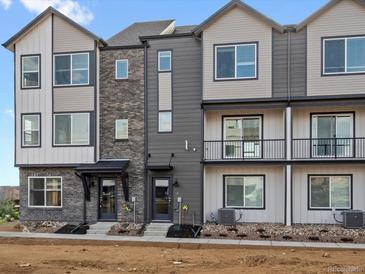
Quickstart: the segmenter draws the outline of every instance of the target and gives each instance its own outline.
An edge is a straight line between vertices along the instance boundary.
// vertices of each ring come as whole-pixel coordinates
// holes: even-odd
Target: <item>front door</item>
[[[171,189],[170,178],[153,178],[153,195],[152,199],[153,207],[153,221],[171,221],[172,211],[172,200]]]
[[[115,179],[107,179],[103,178],[105,179],[100,179],[99,188],[99,219],[106,220],[116,220],[117,218],[116,205],[116,183]]]

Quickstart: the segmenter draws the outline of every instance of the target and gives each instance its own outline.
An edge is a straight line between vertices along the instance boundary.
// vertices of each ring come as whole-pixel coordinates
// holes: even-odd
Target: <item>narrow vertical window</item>
[[[163,71],[171,71],[171,51],[161,51],[159,52],[158,53],[158,69],[160,72]]]
[[[126,60],[116,60],[115,69],[115,75],[116,79],[128,79],[128,60],[124,59]]]
[[[33,56],[22,56],[21,59],[22,67],[22,71],[21,76],[22,80],[21,84],[22,88],[39,88],[40,86],[40,57],[39,55],[35,55]]]
[[[22,116],[22,146],[25,147],[36,147],[40,146],[40,114],[25,114],[23,115]]]
[[[172,132],[172,113],[169,111],[165,111],[163,112],[159,112],[159,127],[158,125],[159,132]]]
[[[128,119],[119,119],[115,121],[115,139],[124,140],[128,139]]]

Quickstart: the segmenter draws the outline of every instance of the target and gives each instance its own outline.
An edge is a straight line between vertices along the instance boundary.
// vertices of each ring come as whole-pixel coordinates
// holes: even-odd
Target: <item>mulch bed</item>
[[[267,224],[263,223],[261,224],[238,224],[235,226],[228,226],[212,224],[207,224],[203,225],[200,235],[203,238],[233,239],[254,240],[294,241],[330,242],[365,243],[365,229],[346,229],[339,225],[294,225],[290,227],[280,224]]]
[[[87,229],[88,231],[89,227],[88,225],[80,225],[80,226],[68,224],[55,231],[55,233],[60,234],[87,234]]]
[[[193,238],[199,235],[201,227],[202,226],[196,226],[186,224],[182,224],[182,225],[175,224],[170,227],[167,234],[167,237],[176,238]]]
[[[145,230],[145,226],[144,224],[124,223],[119,223],[112,226],[107,234],[109,235],[124,236],[143,236],[144,230]]]

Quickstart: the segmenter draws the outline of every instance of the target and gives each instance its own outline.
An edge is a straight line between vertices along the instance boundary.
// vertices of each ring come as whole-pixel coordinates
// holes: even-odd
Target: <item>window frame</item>
[[[158,60],[158,72],[171,72],[172,70],[172,50],[167,49],[165,50],[158,50],[157,58]],[[161,69],[160,66],[160,57],[161,53],[166,53],[167,51],[170,55],[169,69]]]
[[[21,55],[20,58],[20,64],[21,62],[20,69],[21,73],[20,74],[20,79],[21,83],[20,84],[20,88],[21,90],[32,89],[41,89],[41,54],[28,54],[24,55]],[[26,58],[30,58],[32,57],[37,57],[38,59],[38,71],[37,69],[38,77],[38,85],[36,86],[24,86],[23,75],[24,75],[24,71],[23,66],[24,68],[24,63],[23,59]],[[29,72],[37,72],[35,71],[26,71]]]
[[[90,119],[91,115],[90,112],[67,112],[63,113],[54,113],[53,116],[53,144],[52,142],[53,147],[78,147],[91,146],[91,136]],[[87,114],[88,116],[88,143],[86,144],[72,144],[72,115],[74,115],[75,114]],[[57,144],[55,143],[56,139],[55,128],[56,130],[56,121],[55,117],[58,115],[71,115],[71,144]]]
[[[264,174],[224,174],[223,177],[223,207],[226,208],[238,209],[251,210],[265,210],[266,208],[266,175]],[[263,188],[262,189],[262,206],[260,207],[246,207],[245,204],[245,196],[243,193],[243,205],[242,207],[232,206],[227,206],[227,187],[226,178],[228,177],[262,177]],[[245,182],[243,182],[243,188],[245,192]]]
[[[213,60],[214,67],[213,69],[214,81],[232,81],[253,80],[258,80],[258,67],[259,57],[258,59],[259,53],[258,54],[259,47],[259,43],[258,41],[255,41],[251,42],[232,43],[222,44],[214,44],[213,47],[213,54],[214,62]],[[255,73],[254,77],[237,77],[237,47],[242,46],[249,46],[254,44],[255,48]],[[217,75],[217,49],[220,48],[225,48],[228,47],[234,47],[235,49],[235,54],[234,58],[235,66],[234,71],[235,69],[235,76],[233,77],[218,78]]]
[[[337,211],[351,210],[353,207],[353,174],[308,174],[308,178],[307,179],[308,183],[307,188],[307,209],[311,211],[332,211],[331,202],[331,177],[348,177],[349,179],[349,207],[347,208],[341,208],[335,207],[333,208]],[[330,178],[329,183],[329,207],[312,207],[311,204],[311,178],[313,177],[328,177]]]
[[[129,63],[128,59],[118,59],[116,60],[115,61],[115,79],[118,80],[124,80],[128,79],[129,75]],[[126,62],[127,68],[126,73],[126,77],[118,77],[118,72],[117,67],[118,69],[118,63],[120,62]]]
[[[60,87],[79,86],[89,86],[90,84],[90,52],[74,52],[70,53],[57,53],[53,54],[53,86],[56,87]],[[85,54],[89,57],[87,59],[88,64],[87,69],[88,69],[87,78],[88,79],[87,83],[75,84],[72,83],[72,74],[73,70],[72,65],[72,61],[73,55],[82,55]],[[70,56],[70,83],[68,84],[56,84],[56,62],[55,60],[57,56]],[[85,70],[83,69],[75,69],[76,71],[79,70]]]
[[[365,74],[365,68],[363,71],[349,72],[347,70],[347,41],[353,39],[359,39],[364,38],[365,40],[365,34],[360,35],[340,36],[327,37],[323,37],[321,38],[322,46],[321,50],[322,54],[321,63],[322,63],[321,74],[323,76],[331,76],[358,75]],[[325,42],[328,41],[332,41],[334,40],[344,40],[345,42],[345,46],[344,50],[345,56],[344,54],[345,62],[344,66],[346,71],[342,72],[325,72]]]
[[[115,140],[128,140],[129,138],[129,122],[127,118],[123,119],[116,119],[115,122]],[[118,137],[117,134],[117,122],[120,121],[126,121],[127,123],[126,137]]]
[[[21,116],[21,148],[32,148],[41,147],[41,113],[22,113]],[[24,136],[25,132],[24,127],[24,117],[27,116],[37,116],[38,118],[38,130],[39,134],[38,137],[38,141],[37,145],[25,145],[24,143],[25,139]]]
[[[28,208],[63,208],[63,180],[62,176],[28,176]],[[30,205],[30,179],[33,178],[43,178],[44,180],[44,189],[43,187],[44,195],[44,204],[43,206],[35,205]],[[47,191],[46,182],[47,178],[52,179],[57,178],[55,179],[60,179],[60,182],[61,186],[59,191],[61,195],[61,205],[59,206],[47,206]]]
[[[172,110],[166,110],[162,111],[158,111],[157,119],[158,125],[157,124],[158,133],[166,134],[167,133],[172,133],[173,131],[173,114]],[[171,129],[168,131],[161,131],[160,124],[161,124],[160,121],[160,114],[162,113],[170,113],[171,117],[170,121],[171,123]]]

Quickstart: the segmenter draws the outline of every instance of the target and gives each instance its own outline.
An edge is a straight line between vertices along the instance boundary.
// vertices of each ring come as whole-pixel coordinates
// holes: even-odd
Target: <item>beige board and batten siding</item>
[[[54,112],[80,111],[94,111],[94,101],[95,93],[94,86],[88,86],[86,87],[76,87],[58,88],[54,88]]]
[[[61,18],[54,15],[54,52],[57,53],[66,52],[85,51],[89,51],[94,50],[95,43],[93,39],[89,36]]]
[[[158,96],[159,100],[159,110],[161,111],[172,110],[172,76],[171,72],[165,72],[163,73],[158,73],[158,86],[159,92]]]
[[[89,163],[94,161],[94,147],[53,147],[52,132],[53,132],[52,117],[52,16],[48,16],[36,25],[16,43],[16,80],[15,84],[16,92],[16,96],[15,100],[16,106],[16,165],[58,164]],[[21,90],[20,62],[21,56],[27,54],[41,54],[41,89],[33,89]],[[31,148],[21,148],[21,136],[22,132],[21,125],[21,113],[41,113],[41,147]]]
[[[271,97],[272,93],[272,27],[250,14],[238,8],[234,8],[211,25],[204,31],[202,36],[203,54],[203,100],[222,99],[237,99],[254,98]],[[214,44],[238,43],[258,42],[258,80],[244,80],[222,81],[214,81]]]
[[[308,210],[308,175],[341,174],[341,175],[348,174],[353,174],[353,196],[352,194],[353,202],[353,209],[365,210],[365,201],[364,197],[365,193],[365,170],[363,165],[350,165],[303,165],[293,166],[293,223],[326,223],[337,224],[333,217],[333,212],[330,210]],[[340,221],[342,219],[340,212],[337,212],[336,216]]]
[[[322,46],[321,41],[322,37],[358,35],[365,35],[365,8],[351,0],[341,1],[312,22],[308,24],[307,29],[307,96],[347,95],[365,93],[365,75],[327,76],[321,76],[322,68],[322,55],[321,57]]]
[[[239,217],[239,211],[243,213],[242,218],[239,222],[259,222],[284,223],[284,181],[284,168],[281,166],[213,166],[205,166],[204,175],[205,180],[204,185],[204,210],[205,220],[207,221],[211,220],[211,214],[212,212],[217,219],[218,215],[218,209],[222,208],[224,203],[223,200],[223,175],[228,175],[232,174],[237,175],[265,175],[265,209],[236,210],[237,217]]]

